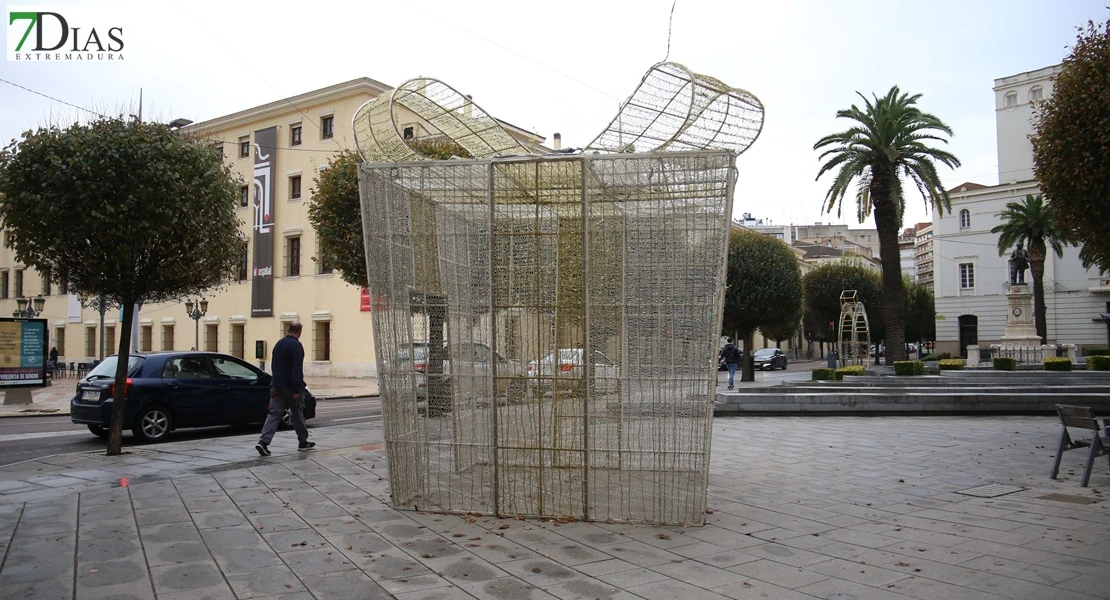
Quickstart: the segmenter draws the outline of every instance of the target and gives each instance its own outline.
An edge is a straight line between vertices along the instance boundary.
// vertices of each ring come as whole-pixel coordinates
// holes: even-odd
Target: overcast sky
[[[124,62],[88,63],[0,62],[0,78],[76,105],[112,114],[136,105],[142,87],[145,117],[167,120],[180,117],[201,121],[365,75],[392,86],[416,76],[436,77],[469,95],[492,115],[547,137],[561,131],[564,146],[578,147],[591,141],[607,124],[650,66],[666,58],[671,0],[507,2],[367,2],[319,0],[293,2],[150,0],[138,2],[76,2],[125,27]],[[950,148],[964,163],[958,171],[941,170],[947,188],[966,181],[997,184],[993,80],[1059,63],[1075,39],[1076,26],[1107,18],[1106,0],[974,0],[911,2],[904,0],[711,0],[676,0],[669,59],[756,94],[767,107],[763,133],[749,151],[739,157],[734,215],[748,212],[778,224],[831,220],[820,212],[829,180],[814,181],[819,165],[813,143],[822,136],[846,128],[834,113],[859,101],[855,92],[884,94],[892,85],[923,96],[919,105],[948,123],[955,132]],[[72,122],[80,111],[0,81],[0,140],[6,141],[44,122]],[[910,197],[905,225],[929,218],[920,197]],[[854,222],[854,204],[849,198],[841,222]],[[336,124],[337,136],[349,132],[350,124]]]

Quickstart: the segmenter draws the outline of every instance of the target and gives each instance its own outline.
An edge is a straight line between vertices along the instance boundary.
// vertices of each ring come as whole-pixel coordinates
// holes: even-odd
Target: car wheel
[[[98,425],[89,424],[87,426],[90,432],[94,435],[101,438],[107,438],[109,434],[108,430],[102,426]]]
[[[172,417],[167,409],[156,405],[143,408],[136,416],[132,430],[135,437],[145,442],[157,442],[164,441],[172,430]]]

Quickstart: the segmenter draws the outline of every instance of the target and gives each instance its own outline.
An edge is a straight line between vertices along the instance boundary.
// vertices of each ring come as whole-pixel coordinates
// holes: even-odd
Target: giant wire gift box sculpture
[[[654,65],[611,123],[582,153],[540,153],[522,144],[471,100],[437,79],[413,79],[361,107],[354,118],[355,141],[365,161],[359,173],[372,316],[393,503],[399,508],[555,518],[689,524],[704,523],[717,354],[736,159],[757,138],[763,123],[763,107],[754,96],[670,62]],[[432,143],[467,158],[427,161],[417,148]]]

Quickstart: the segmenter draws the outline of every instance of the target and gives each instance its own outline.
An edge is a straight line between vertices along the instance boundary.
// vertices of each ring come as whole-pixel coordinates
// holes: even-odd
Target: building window
[[[67,277],[64,273],[59,276],[59,294],[64,295],[68,294],[69,290],[69,286]]]
[[[65,357],[65,326],[55,328],[55,341],[54,346],[58,351],[59,357]]]
[[[960,229],[965,229],[970,228],[971,223],[970,220],[970,213],[968,209],[961,209],[959,212],[959,225]]]
[[[233,356],[240,358],[244,358],[245,344],[244,345],[245,336],[243,324],[232,324],[230,334],[230,351]]]
[[[297,146],[301,145],[302,141],[302,129],[300,124],[291,126],[290,132],[290,146]]]
[[[249,137],[243,137],[239,139],[239,158],[248,158],[250,155],[250,144]]]
[[[327,255],[325,254],[321,245],[319,235],[317,235],[316,242],[316,252],[317,274],[331,274],[334,269],[329,260]]]
[[[314,324],[313,355],[313,360],[318,361],[330,361],[330,322],[326,321],[316,321]]]
[[[1043,86],[1034,86],[1029,93],[1029,97],[1030,101],[1037,101],[1043,99]]]
[[[241,185],[240,188],[240,207],[249,207],[249,189],[250,189],[248,185]]]
[[[48,296],[52,295],[52,279],[50,269],[46,269],[42,274],[42,296]]]
[[[85,340],[85,357],[97,357],[96,326],[90,326],[86,327]]]
[[[1006,94],[1004,98],[1004,106],[1008,108],[1016,107],[1017,103],[1017,93],[1012,91]]]
[[[104,340],[103,340],[106,346],[106,352],[109,354],[113,354],[117,352],[119,339],[116,335],[115,326],[106,326],[105,329]]]
[[[170,351],[174,350],[174,325],[170,324],[164,324],[162,327],[162,345],[161,350],[166,351]]]
[[[290,236],[286,238],[285,259],[285,277],[296,277],[300,275],[301,240],[299,236]]]
[[[212,149],[214,153],[218,156],[220,160],[223,160],[225,157],[224,149],[222,140],[212,144]]]
[[[244,241],[241,245],[238,273],[238,281],[246,281],[248,278],[248,243]]]
[[[974,289],[975,282],[974,279],[974,263],[959,263],[960,289]]]
[[[333,138],[334,130],[333,132],[334,117],[330,115],[321,118],[321,125],[322,139],[329,139]]]
[[[0,294],[0,298],[4,299],[8,299],[10,297],[9,276],[9,271],[5,270],[0,273]]]
[[[23,282],[24,270],[16,270],[14,277],[14,294],[16,298],[23,297]]]
[[[218,325],[214,324],[207,324],[205,327],[205,337],[204,341],[205,345],[204,350],[210,352],[218,352]]]
[[[403,139],[407,141],[414,139],[414,126],[408,126],[403,128]]]
[[[150,352],[153,350],[152,341],[153,325],[142,325],[140,328],[139,350],[145,352]]]
[[[301,199],[301,176],[299,175],[289,177],[290,199]]]

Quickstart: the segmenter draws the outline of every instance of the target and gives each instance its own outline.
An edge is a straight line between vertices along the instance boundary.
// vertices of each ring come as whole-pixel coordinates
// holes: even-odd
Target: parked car
[[[411,349],[407,346],[402,346],[394,357],[384,360],[382,367],[382,375],[386,377],[402,377],[410,372],[414,375],[417,393],[417,397],[422,400],[427,398],[427,372],[430,346],[428,342],[420,341],[412,344]]]
[[[444,362],[443,371],[449,384],[454,384],[453,393],[468,393],[475,392],[482,396],[489,396],[485,381],[493,374],[491,357],[496,357],[497,373],[497,396],[507,396],[510,401],[517,402],[523,400],[525,389],[524,371],[518,363],[509,360],[490,348],[488,344],[478,341],[468,341],[455,344],[449,347],[448,357]],[[481,389],[472,389],[471,382],[480,382]]]
[[[767,369],[774,370],[777,368],[786,369],[787,363],[787,358],[780,348],[762,348],[756,350],[752,356],[754,369]]]
[[[582,389],[586,373],[583,348],[572,348],[551,351],[537,359],[529,362],[526,367],[526,375],[529,380],[529,386],[544,392],[556,389]],[[593,355],[594,378],[591,383],[593,391],[600,393],[616,393],[621,369],[600,351],[594,350]]]
[[[132,354],[128,359],[123,426],[144,442],[163,442],[174,429],[264,422],[268,412],[270,375],[235,357],[210,352],[158,352]],[[76,394],[71,401],[71,422],[87,425],[92,434],[105,438],[109,427],[115,386],[114,380],[118,356],[113,355],[101,362],[76,384]],[[315,417],[316,399],[309,394],[305,396],[304,415],[307,420]]]

